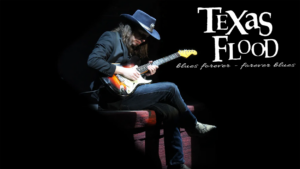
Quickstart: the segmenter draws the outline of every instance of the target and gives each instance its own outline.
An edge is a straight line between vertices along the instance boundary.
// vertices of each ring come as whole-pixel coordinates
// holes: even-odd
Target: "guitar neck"
[[[154,61],[153,61],[152,65],[156,65],[158,66],[168,62],[177,58],[180,57],[179,53],[177,52],[175,53],[170,55],[159,59]],[[152,64],[148,63],[146,64],[141,66],[136,69],[141,73],[141,74],[146,72],[148,71],[147,66]]]

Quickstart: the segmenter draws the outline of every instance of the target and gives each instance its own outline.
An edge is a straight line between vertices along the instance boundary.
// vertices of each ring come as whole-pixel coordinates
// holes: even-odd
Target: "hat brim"
[[[151,31],[153,32],[151,32],[146,29],[134,18],[130,15],[128,14],[121,14],[120,16],[125,18],[139,25],[140,25],[141,29],[142,28],[147,32],[153,37],[158,40],[160,40],[160,36],[158,32],[154,29]]]

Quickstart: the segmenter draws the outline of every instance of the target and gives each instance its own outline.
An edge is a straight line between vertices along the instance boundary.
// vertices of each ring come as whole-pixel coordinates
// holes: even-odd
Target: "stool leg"
[[[159,144],[160,128],[158,127],[154,128],[156,129],[152,129],[146,130],[145,150],[145,153],[148,160],[149,158],[149,163],[147,164],[147,168],[154,168],[161,169],[162,166],[161,161],[159,155]]]

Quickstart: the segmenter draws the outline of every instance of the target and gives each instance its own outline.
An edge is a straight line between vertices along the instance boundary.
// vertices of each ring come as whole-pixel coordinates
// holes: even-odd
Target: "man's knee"
[[[178,86],[174,83],[170,82],[166,82],[166,88],[172,90],[176,90],[174,91],[178,90]]]

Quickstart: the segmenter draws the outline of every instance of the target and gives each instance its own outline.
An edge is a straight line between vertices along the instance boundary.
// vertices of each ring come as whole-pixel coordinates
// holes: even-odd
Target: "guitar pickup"
[[[121,75],[117,74],[116,77],[120,80],[118,81],[124,82],[124,79]]]

